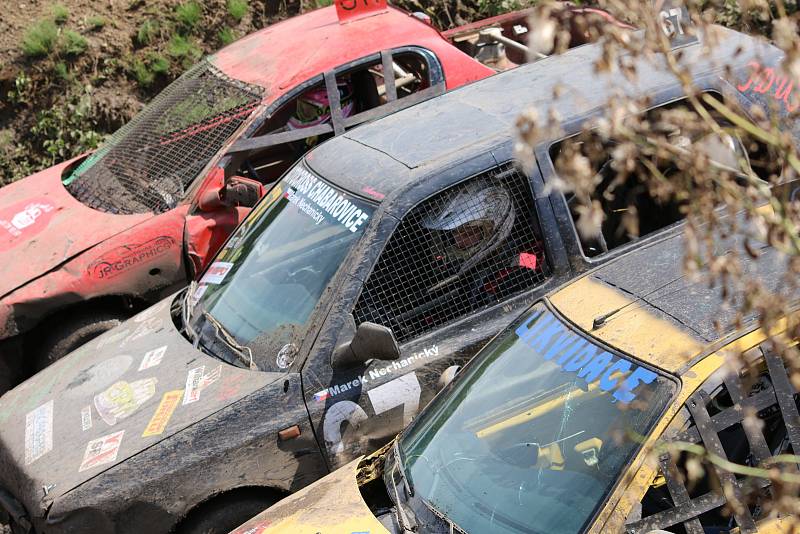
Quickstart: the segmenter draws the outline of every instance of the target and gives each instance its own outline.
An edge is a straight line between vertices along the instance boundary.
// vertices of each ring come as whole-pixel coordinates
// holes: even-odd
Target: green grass
[[[87,40],[77,32],[68,29],[63,31],[62,36],[63,41],[62,46],[63,51],[66,55],[73,56],[78,56],[85,52],[88,46]]]
[[[228,13],[232,18],[238,22],[246,15],[249,9],[248,0],[227,0],[227,9]]]
[[[218,32],[218,37],[222,45],[225,46],[229,45],[237,39],[237,37],[233,29],[229,27],[225,27]]]
[[[29,57],[41,57],[49,55],[54,49],[58,39],[58,30],[54,22],[50,20],[40,20],[27,30],[24,35],[22,40],[21,47],[24,54]]]
[[[107,23],[105,18],[101,16],[90,16],[86,21],[88,28],[93,31],[98,31],[102,29]]]
[[[177,5],[175,12],[176,18],[181,26],[189,30],[193,30],[202,18],[202,8],[198,3],[193,0]]]
[[[56,76],[61,79],[65,81],[71,81],[72,77],[65,62],[59,62],[54,65],[53,70]]]
[[[165,74],[169,72],[170,67],[170,63],[169,59],[160,54],[156,53],[151,53],[148,57],[148,62],[150,71],[157,75]]]
[[[158,23],[153,20],[145,20],[138,29],[135,40],[139,46],[146,46],[152,43],[158,31]]]
[[[52,16],[55,23],[59,25],[62,25],[66,23],[69,17],[69,11],[64,5],[60,4],[55,4],[51,9]]]
[[[153,84],[156,75],[150,70],[145,62],[138,58],[133,60],[130,71],[136,81],[141,87],[146,88]]]

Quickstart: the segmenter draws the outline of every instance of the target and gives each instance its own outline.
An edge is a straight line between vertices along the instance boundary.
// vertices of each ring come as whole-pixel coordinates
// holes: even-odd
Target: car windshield
[[[363,233],[373,212],[372,205],[335,188],[313,174],[299,163],[281,180],[235,233],[202,277],[193,297],[195,301],[191,320],[203,343],[212,353],[219,354],[224,345],[237,354],[237,359],[246,363],[251,357],[259,370],[279,372],[290,367],[305,333],[312,312],[351,248]]]
[[[549,533],[579,533],[591,520],[668,404],[677,387],[671,379],[628,358],[612,353],[577,333],[540,303],[518,324],[487,347],[456,382],[448,395],[439,396],[402,437],[399,446],[413,494],[466,532]]]
[[[113,135],[64,179],[64,185],[71,194],[85,205],[104,212],[124,214],[143,213],[160,213],[173,208],[183,199],[195,178],[257,108],[261,101],[262,89],[229,78],[208,61],[204,61],[188,71],[159,94],[146,108]]]

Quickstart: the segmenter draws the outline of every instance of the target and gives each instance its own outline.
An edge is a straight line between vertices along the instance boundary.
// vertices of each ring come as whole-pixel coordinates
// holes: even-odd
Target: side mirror
[[[391,329],[387,327],[370,322],[363,322],[357,328],[352,340],[339,345],[334,351],[331,364],[334,369],[352,368],[364,364],[371,359],[386,360],[397,360],[400,356],[399,346]]]
[[[460,370],[461,366],[449,366],[441,375],[437,383],[439,390],[444,389],[455,377]]]
[[[243,177],[235,176],[226,181],[223,169],[219,168],[212,170],[213,174],[198,196],[197,206],[201,212],[212,212],[229,207],[254,207],[258,201],[265,193],[264,187],[260,182]]]

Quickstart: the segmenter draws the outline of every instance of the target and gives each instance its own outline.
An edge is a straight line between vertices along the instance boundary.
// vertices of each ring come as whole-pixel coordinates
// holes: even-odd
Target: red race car
[[[62,356],[193,278],[273,182],[312,145],[354,126],[526,61],[528,12],[520,11],[440,34],[422,14],[413,15],[387,6],[384,0],[337,0],[336,5],[298,16],[249,35],[201,62],[164,90],[142,112],[93,153],[49,168],[1,189],[0,198],[0,391]],[[582,43],[580,17],[609,17],[601,11],[569,7],[559,14],[574,32],[573,45]]]

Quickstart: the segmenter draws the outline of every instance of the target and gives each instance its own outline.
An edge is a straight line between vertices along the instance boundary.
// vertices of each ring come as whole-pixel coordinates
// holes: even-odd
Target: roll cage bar
[[[335,70],[330,70],[323,74],[327,94],[331,109],[331,123],[318,125],[300,130],[267,134],[235,142],[228,151],[229,155],[234,154],[247,156],[255,152],[275,146],[304,140],[308,138],[331,134],[338,136],[355,126],[378,119],[443,94],[446,90],[445,81],[439,81],[430,87],[399,99],[394,77],[390,75],[384,75],[387,103],[349,117],[343,117]],[[384,74],[392,73],[394,62],[392,50],[384,50],[379,53]]]

